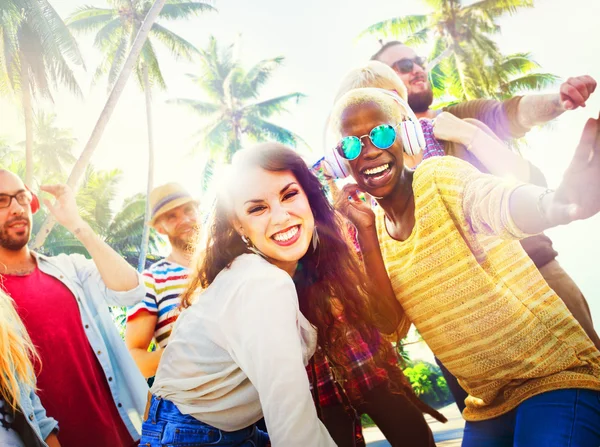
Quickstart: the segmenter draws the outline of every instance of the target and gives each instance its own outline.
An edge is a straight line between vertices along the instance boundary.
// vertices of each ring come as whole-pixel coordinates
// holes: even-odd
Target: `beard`
[[[18,251],[24,247],[28,243],[30,235],[31,228],[30,221],[26,219],[21,218],[17,219],[13,219],[6,222],[0,229],[0,246],[8,250],[14,251]],[[24,221],[27,220],[28,226],[24,231],[25,235],[18,237],[13,237],[8,234],[9,226],[17,221]]]
[[[414,113],[423,113],[427,111],[431,105],[433,101],[433,92],[431,88],[427,89],[427,90],[416,93],[408,93],[408,102],[410,106]]]
[[[171,246],[184,251],[193,251],[194,247],[194,243],[196,239],[198,228],[196,228],[191,233],[185,233],[180,235],[168,236]]]

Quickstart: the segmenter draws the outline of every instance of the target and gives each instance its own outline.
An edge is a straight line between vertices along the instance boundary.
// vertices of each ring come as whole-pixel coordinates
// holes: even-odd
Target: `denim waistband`
[[[196,419],[193,416],[181,413],[174,403],[166,399],[153,395],[148,413],[148,417],[146,423],[155,424],[160,427],[163,434],[163,438],[174,438],[186,437],[190,435],[199,436],[205,439],[208,444],[219,444],[223,441],[241,441],[247,439],[254,433],[255,427],[251,426],[243,429],[231,432],[224,431]],[[186,436],[184,432],[188,432]]]

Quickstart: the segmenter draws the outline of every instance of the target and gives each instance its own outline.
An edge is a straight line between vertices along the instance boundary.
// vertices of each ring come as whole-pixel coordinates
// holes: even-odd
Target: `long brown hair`
[[[31,358],[38,358],[35,350],[19,316],[14,307],[12,299],[0,289],[0,397],[15,411],[20,403],[20,395],[24,386],[35,389],[35,377]]]
[[[346,343],[344,331],[340,330],[332,310],[333,298],[342,305],[345,321],[358,329],[366,342],[372,338],[372,329],[378,325],[367,303],[369,286],[354,249],[350,245],[345,232],[344,225],[323,192],[321,184],[300,156],[291,149],[277,143],[263,143],[244,151],[234,161],[233,169],[257,167],[273,172],[291,171],[307,196],[314,218],[320,240],[315,251],[311,246],[300,260],[294,277],[301,310],[317,329],[322,345],[336,362],[345,363],[343,354]],[[182,307],[189,307],[197,290],[209,286],[221,270],[230,266],[236,257],[249,251],[232,224],[231,200],[227,190],[222,190],[217,198],[215,210],[202,260],[182,297]]]

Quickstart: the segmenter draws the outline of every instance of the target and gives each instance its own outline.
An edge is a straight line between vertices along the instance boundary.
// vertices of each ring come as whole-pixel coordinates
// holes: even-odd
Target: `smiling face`
[[[392,45],[378,56],[378,60],[393,68],[396,73],[406,86],[408,93],[408,102],[412,110],[416,113],[421,113],[427,111],[433,101],[433,93],[426,68],[413,63],[413,69],[408,73],[403,73],[396,68],[394,64],[403,59],[410,59],[414,61],[417,56],[414,50],[404,45]]]
[[[167,236],[172,246],[184,250],[193,242],[199,228],[200,222],[200,217],[197,202],[191,201],[166,212],[158,219],[154,226],[159,233]]]
[[[256,167],[245,170],[236,180],[236,184],[232,191],[234,215],[233,224],[236,231],[248,238],[257,249],[269,258],[271,262],[291,274],[295,271],[297,262],[306,254],[311,241],[315,224],[313,214],[306,194],[291,171],[269,171]]]
[[[20,205],[14,197],[8,207],[0,209],[0,247],[13,251],[19,251],[28,243],[31,231],[31,221],[32,217],[30,205]],[[0,171],[0,193],[13,195],[26,190],[22,181],[15,175],[7,171]]]
[[[392,192],[403,170],[403,150],[401,140],[398,134],[395,141],[389,149],[379,149],[373,145],[369,138],[362,138],[364,146],[360,154],[356,159],[349,161],[350,172],[361,189],[373,196],[379,198],[385,197]],[[348,106],[342,113],[340,123],[340,130],[342,137],[349,136],[359,136],[367,134],[375,127],[382,124],[390,124],[394,127],[397,123],[374,102],[366,103]]]

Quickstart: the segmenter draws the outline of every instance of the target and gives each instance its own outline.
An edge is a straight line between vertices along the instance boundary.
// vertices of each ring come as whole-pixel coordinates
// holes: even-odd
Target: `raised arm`
[[[541,188],[529,185],[519,188],[512,194],[510,202],[510,210],[513,221],[523,232],[536,233],[560,225],[567,224],[575,220],[586,219],[600,212],[600,126],[599,119],[589,119],[584,128],[580,142],[576,150],[570,165],[565,172],[562,182],[556,192],[549,192]]]
[[[57,221],[75,236],[84,246],[90,254],[97,268],[106,287],[117,292],[128,291],[136,288],[139,284],[139,278],[135,269],[127,263],[125,259],[104,242],[80,216],[73,191],[67,185],[61,184],[41,186],[42,190],[51,194],[56,198],[53,205],[49,200],[44,199],[45,204]]]
[[[480,173],[465,163],[445,161],[445,167],[459,171],[456,175],[463,180],[462,210],[466,219],[474,231],[509,238],[522,238],[574,220],[585,219],[592,216],[600,211],[600,126],[597,119],[589,119],[586,125],[580,142],[569,167],[566,171],[562,183],[556,192],[528,184],[520,185],[513,182],[505,182]]]
[[[561,85],[559,93],[554,94],[534,95],[526,95],[521,99],[517,112],[517,119],[522,126],[529,128],[549,122],[568,110],[573,110],[579,107],[584,107],[587,100],[596,88],[596,81],[590,76],[580,76],[578,77],[570,78]]]
[[[375,216],[369,204],[360,200],[357,194],[358,188],[357,184],[347,184],[342,189],[335,203],[335,208],[343,215],[353,223],[357,230],[357,234],[366,273],[374,289],[375,295],[370,298],[369,304],[373,309],[378,318],[379,330],[385,334],[391,334],[395,332],[401,336],[405,335],[411,325],[396,297],[383,260],[375,225]]]

